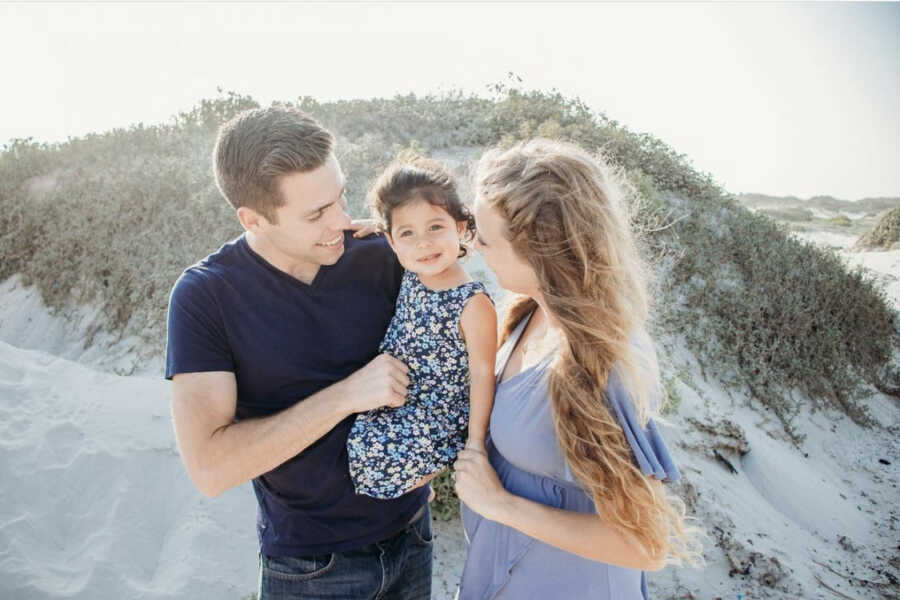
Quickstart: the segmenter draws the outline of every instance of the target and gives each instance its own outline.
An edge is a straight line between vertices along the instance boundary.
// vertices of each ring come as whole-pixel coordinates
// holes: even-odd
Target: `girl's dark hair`
[[[416,200],[425,200],[430,204],[444,209],[457,222],[466,222],[466,229],[463,241],[468,242],[473,239],[475,232],[475,222],[473,214],[463,203],[459,196],[455,182],[446,167],[438,161],[426,158],[410,152],[404,152],[397,157],[374,182],[367,195],[367,203],[382,232],[390,232],[392,210]],[[461,244],[459,258],[467,255],[467,247]]]

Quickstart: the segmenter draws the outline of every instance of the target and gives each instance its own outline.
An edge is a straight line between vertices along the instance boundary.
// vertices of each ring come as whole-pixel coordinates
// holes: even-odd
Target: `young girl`
[[[474,218],[461,201],[449,172],[438,162],[415,156],[405,156],[392,163],[374,184],[368,199],[381,229],[405,269],[395,313],[378,351],[388,352],[408,365],[410,381],[406,405],[396,408],[383,408],[358,415],[347,440],[350,470],[357,493],[380,498],[394,498],[430,480],[453,461],[464,446],[483,451],[493,401],[496,340],[496,313],[482,283],[472,281],[457,260],[467,253],[462,242],[473,238]]]

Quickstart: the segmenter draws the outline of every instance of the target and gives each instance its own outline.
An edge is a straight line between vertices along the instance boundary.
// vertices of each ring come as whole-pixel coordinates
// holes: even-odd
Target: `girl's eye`
[[[412,233],[410,230],[403,230],[405,231],[401,232],[399,237],[407,237],[413,234]]]
[[[433,224],[430,229],[433,231],[437,231],[438,230],[443,229],[443,226],[439,224]]]

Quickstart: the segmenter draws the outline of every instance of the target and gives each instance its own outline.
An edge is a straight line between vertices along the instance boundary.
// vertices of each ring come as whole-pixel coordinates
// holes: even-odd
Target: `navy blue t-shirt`
[[[384,238],[371,236],[361,240],[346,232],[344,253],[335,265],[321,267],[313,281],[308,285],[269,264],[249,247],[243,235],[182,273],[171,293],[168,316],[166,379],[183,372],[234,371],[237,383],[236,420],[271,415],[350,375],[374,358],[392,316],[403,270]],[[390,501],[355,494],[348,470],[346,440],[355,415],[351,415],[297,456],[252,481],[259,505],[258,530],[262,553],[274,556],[301,556],[346,550],[383,539],[403,526],[427,499],[429,485]]]

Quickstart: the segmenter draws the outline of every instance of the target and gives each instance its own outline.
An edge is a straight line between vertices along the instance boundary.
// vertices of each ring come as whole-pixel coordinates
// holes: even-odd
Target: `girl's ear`
[[[457,224],[457,228],[458,234],[462,239],[462,237],[465,233],[467,229],[467,223],[464,221],[458,221]]]
[[[389,231],[384,231],[384,235],[388,243],[391,248],[395,253],[396,255],[396,249],[391,235]]]

